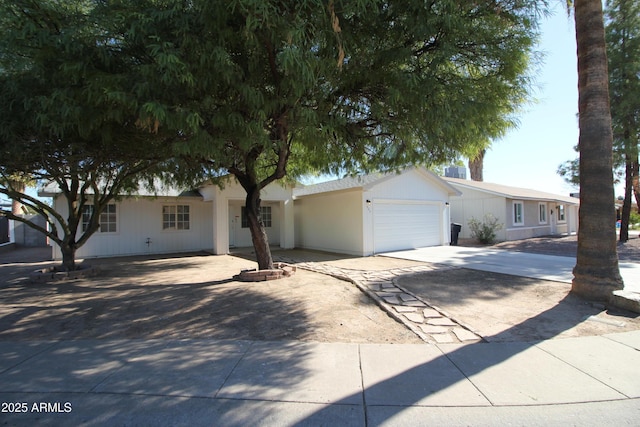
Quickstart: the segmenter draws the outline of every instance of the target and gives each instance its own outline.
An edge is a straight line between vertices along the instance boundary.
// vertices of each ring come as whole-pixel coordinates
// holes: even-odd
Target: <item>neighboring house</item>
[[[201,251],[207,251],[216,254],[226,254],[232,246],[251,246],[250,233],[243,215],[245,192],[235,181],[228,181],[223,189],[213,185],[205,185],[195,191],[180,192],[174,189],[162,189],[157,194],[144,191],[112,201],[101,215],[100,228],[77,252],[77,258]],[[285,248],[293,248],[293,203],[291,189],[284,188],[277,184],[271,184],[263,190],[261,207],[270,243]],[[66,218],[68,205],[55,186],[51,185],[40,190],[38,194],[42,197],[52,197],[55,209]],[[53,259],[61,259],[60,249],[54,244]],[[88,217],[82,227],[87,227]]]
[[[577,233],[578,227],[578,215],[579,199],[550,193],[483,182],[472,181],[445,177],[445,181],[462,193],[462,196],[451,197],[451,221],[462,225],[461,238],[471,238],[470,231],[468,225],[468,221],[473,218],[481,221],[486,214],[491,214],[495,217],[504,225],[503,229],[497,232],[497,241],[516,240],[548,235]]]
[[[383,252],[429,246],[444,245],[450,242],[449,198],[461,193],[437,176],[423,168],[410,168],[401,173],[377,174],[342,179],[294,189],[295,209],[295,241],[296,247],[365,256]]]

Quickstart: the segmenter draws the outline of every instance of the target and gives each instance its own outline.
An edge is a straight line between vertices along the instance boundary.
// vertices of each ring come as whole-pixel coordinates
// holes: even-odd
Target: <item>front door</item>
[[[233,248],[236,244],[236,230],[239,219],[240,220],[239,216],[239,212],[237,212],[237,208],[234,206],[229,206],[229,246]]]

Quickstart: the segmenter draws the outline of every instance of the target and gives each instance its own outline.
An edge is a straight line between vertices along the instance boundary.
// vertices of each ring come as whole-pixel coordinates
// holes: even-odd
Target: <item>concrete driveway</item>
[[[563,282],[570,283],[573,277],[572,271],[576,261],[575,257],[570,257],[535,254],[483,247],[438,246],[378,254],[382,256],[449,265],[471,269]],[[640,292],[640,263],[620,262],[620,271],[625,283],[625,290],[633,292]]]

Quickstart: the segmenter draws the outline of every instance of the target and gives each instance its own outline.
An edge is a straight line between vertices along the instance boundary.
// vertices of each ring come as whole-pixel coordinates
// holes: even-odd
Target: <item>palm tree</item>
[[[580,186],[580,203],[577,261],[573,271],[572,292],[590,299],[605,301],[609,300],[614,290],[620,289],[624,286],[619,270],[616,245],[614,196],[612,166],[612,125],[609,105],[608,74],[602,4],[601,0],[575,0],[573,4],[575,21],[578,58],[579,118]]]

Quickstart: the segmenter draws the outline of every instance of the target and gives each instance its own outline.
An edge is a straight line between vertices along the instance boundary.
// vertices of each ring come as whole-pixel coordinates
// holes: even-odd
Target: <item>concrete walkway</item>
[[[22,426],[45,425],[150,425],[159,426],[338,425],[343,426],[416,425],[637,425],[640,409],[640,331],[596,337],[555,340],[536,343],[395,345],[329,343],[192,340],[176,341],[144,340],[29,342],[3,342],[0,352],[1,424]]]
[[[482,247],[441,246],[439,247],[430,247],[379,254],[385,256],[434,263],[479,270],[562,282],[571,283],[573,277],[572,272],[576,262],[575,257],[569,257],[537,254]],[[625,283],[625,290],[640,293],[640,263],[619,262],[620,271]]]

